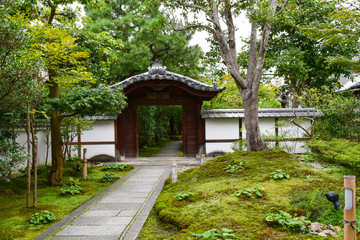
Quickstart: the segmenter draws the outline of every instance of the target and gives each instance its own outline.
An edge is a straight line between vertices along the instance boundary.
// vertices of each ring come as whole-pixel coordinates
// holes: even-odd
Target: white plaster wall
[[[115,129],[113,120],[106,121],[97,121],[93,123],[93,130],[83,132],[81,138],[82,142],[92,142],[111,141],[115,141]],[[83,145],[82,148],[87,148],[87,153],[86,157],[90,158],[96,155],[102,154],[106,154],[115,157],[115,144],[104,144],[102,145]],[[38,165],[44,165],[46,160],[46,132],[40,132],[37,134],[38,144]],[[20,144],[20,146],[24,147],[24,152],[26,152],[27,146],[27,139],[26,134],[24,130],[17,130],[18,135],[15,141]],[[48,164],[51,165],[51,147],[50,145],[48,155]],[[78,151],[74,148],[77,146],[72,146],[72,156],[77,156]],[[74,142],[76,142],[78,138],[74,138]],[[21,166],[25,168],[25,165]]]
[[[239,119],[206,119],[205,124],[206,122],[206,140],[237,139],[239,138]],[[303,130],[296,126],[290,122],[291,118],[279,118],[279,136],[287,138],[296,138],[307,137]],[[259,118],[260,131],[263,136],[275,136],[275,118]],[[289,142],[279,142],[279,146],[291,153],[303,153],[309,150],[305,147],[305,142],[287,141]],[[231,148],[233,143],[228,143],[220,142],[218,143],[206,143],[206,154],[214,151],[233,152]],[[307,129],[309,129],[311,125],[310,121],[306,119],[300,119],[295,121]],[[242,123],[242,134],[244,140],[246,137],[246,132],[244,121],[243,119]],[[274,147],[276,142],[267,142],[266,144],[270,147]]]
[[[290,153],[304,153],[310,150],[306,147],[306,146],[304,141],[288,141],[286,142],[279,142],[279,146],[284,150]]]
[[[275,136],[275,119],[273,118],[259,118],[259,122],[260,132],[262,136]],[[246,133],[245,122],[243,118],[242,125],[242,138],[245,139],[246,139]]]
[[[106,121],[95,121],[92,126],[92,130],[88,131],[82,133],[81,140],[82,142],[91,141],[98,141],[96,142],[103,141],[115,141],[115,139],[114,120],[110,120]],[[74,140],[77,141],[77,139]]]
[[[36,134],[36,135],[38,142],[38,165],[44,165],[46,160],[46,133],[44,132],[40,132]],[[27,138],[26,134],[24,130],[23,130],[20,129],[15,132],[19,135],[16,138],[16,142],[21,146],[24,148],[24,152],[27,152]],[[51,164],[51,149],[49,146],[48,157],[49,155],[48,164]],[[25,167],[25,165],[21,167]]]
[[[261,135],[268,136],[275,136],[275,118],[259,118],[259,123],[260,131]]]
[[[279,118],[279,136],[287,138],[298,138],[307,137],[306,133],[303,130],[292,123],[291,122],[291,118]],[[310,130],[311,124],[310,120],[304,119],[297,119],[296,122],[297,123],[303,127],[308,130]]]
[[[205,122],[205,136],[206,140],[231,139],[238,139],[239,137],[239,120],[237,119],[206,119]]]
[[[213,152],[223,152],[227,153],[228,152],[233,152],[233,150],[231,148],[233,144],[234,143],[206,143],[206,154]]]
[[[105,142],[115,141],[115,131],[114,120],[106,120],[102,121],[95,121],[92,125],[92,130],[83,132],[81,136],[81,142],[85,143],[82,145],[82,149],[81,153],[83,154],[83,149],[85,148],[87,149],[86,158],[90,158],[97,155],[102,154],[109,155],[115,157],[115,145],[113,144],[86,145],[86,142],[102,142],[107,141]],[[76,148],[72,150],[72,156],[77,156],[78,151]],[[77,143],[77,138],[73,141]]]
[[[89,159],[97,155],[101,154],[105,154],[110,156],[115,157],[115,145],[113,144],[106,144],[101,145],[82,145],[81,148],[82,149],[81,152],[83,155],[83,149],[85,148],[87,149],[86,158]],[[75,150],[76,151],[72,151],[73,156],[76,156],[78,152]]]

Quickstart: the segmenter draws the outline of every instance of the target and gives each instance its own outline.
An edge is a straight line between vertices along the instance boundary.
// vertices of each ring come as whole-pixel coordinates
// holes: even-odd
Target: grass
[[[167,139],[161,139],[156,146],[150,147],[144,146],[144,147],[139,149],[139,157],[152,157],[159,153],[162,148],[166,147],[169,143],[170,141]]]
[[[82,189],[82,193],[73,196],[69,195],[64,196],[60,194],[60,187],[49,187],[47,179],[49,169],[45,166],[38,169],[38,208],[26,208],[26,176],[15,178],[8,183],[0,182],[0,239],[4,240],[13,239],[32,239],[60,220],[112,184],[111,182],[103,183],[100,178],[107,173],[113,173],[122,176],[134,168],[129,166],[123,171],[102,171],[102,167],[88,167],[88,176],[92,179],[86,180],[82,180],[79,182]],[[28,223],[29,217],[34,213],[42,210],[49,210],[55,214],[57,220],[52,223],[36,226]],[[78,176],[76,173],[76,166],[77,162],[73,161],[69,161],[65,164],[64,179],[64,184],[68,185],[70,176],[76,179],[81,178],[81,172]]]
[[[233,229],[239,239],[323,239],[323,237],[299,233],[267,224],[265,219],[267,213],[276,213],[280,210],[286,211],[294,216],[306,216],[312,221],[316,221],[328,224],[338,224],[341,228],[343,224],[342,209],[334,213],[332,203],[327,201],[324,195],[326,192],[333,191],[340,193],[344,193],[343,180],[343,174],[354,174],[351,170],[341,167],[326,171],[314,171],[309,164],[301,164],[293,155],[277,150],[270,150],[265,152],[246,152],[240,151],[213,159],[200,167],[188,170],[184,173],[179,174],[177,183],[171,183],[171,179],[167,179],[163,190],[157,200],[153,209],[140,234],[139,239],[195,239],[190,235],[199,230],[207,231],[213,228],[221,229],[226,228]],[[252,198],[240,197],[235,197],[234,193],[240,189],[250,189],[256,186],[264,187],[263,197]],[[280,169],[291,175],[290,179],[278,180],[272,179],[270,173]],[[228,173],[223,169],[230,165],[240,163],[245,161],[245,168],[234,173]],[[177,193],[190,192],[195,194],[188,200],[179,201],[175,198]],[[340,203],[344,205],[343,194],[340,194]],[[341,237],[331,239],[343,239]]]

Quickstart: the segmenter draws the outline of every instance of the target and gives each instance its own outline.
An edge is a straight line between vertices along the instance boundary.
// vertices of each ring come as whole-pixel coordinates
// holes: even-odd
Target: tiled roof
[[[219,88],[216,86],[210,86],[208,85],[188,77],[165,70],[167,68],[157,61],[153,63],[148,72],[133,76],[120,82],[116,84],[111,86],[111,88],[126,88],[132,84],[137,82],[155,80],[165,80],[176,81],[181,82],[194,89],[202,91],[207,91],[220,92],[226,88],[222,88],[224,87]]]
[[[258,117],[263,118],[272,117],[270,118],[279,117],[318,117],[323,116],[323,113],[319,110],[312,108],[269,108],[265,109],[258,109]],[[212,109],[208,110],[202,110],[201,114],[203,119],[209,119],[214,118],[212,119],[227,118],[244,118],[244,109]]]
[[[355,83],[348,88],[349,89],[356,89],[360,88],[360,82],[357,82]]]
[[[111,120],[116,120],[117,118],[117,116],[110,116],[107,115],[103,116],[86,116],[85,119],[88,120],[98,121]]]
[[[337,91],[337,92],[341,92],[351,90],[359,90],[360,86],[360,76],[355,77],[352,81],[347,82],[343,87],[338,90]]]

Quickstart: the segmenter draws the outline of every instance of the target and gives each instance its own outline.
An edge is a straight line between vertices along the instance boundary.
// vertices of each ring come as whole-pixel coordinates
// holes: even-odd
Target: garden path
[[[135,239],[140,231],[162,188],[165,180],[170,175],[170,166],[169,164],[161,166],[142,166],[136,168],[112,186],[113,188],[77,214],[67,223],[59,227],[55,234],[48,237],[40,235],[35,239],[71,240],[91,240],[95,239],[108,240],[122,239],[126,240]]]
[[[132,240],[136,239],[154,204],[163,187],[166,178],[170,176],[171,162],[175,160],[178,164],[178,170],[199,166],[201,163],[193,158],[184,158],[178,157],[181,150],[181,141],[177,141],[169,144],[157,157],[149,158],[138,158],[128,159],[122,164],[131,164],[136,168],[108,188],[47,230],[38,236],[35,240],[45,239],[62,240],[114,240],[112,239]]]

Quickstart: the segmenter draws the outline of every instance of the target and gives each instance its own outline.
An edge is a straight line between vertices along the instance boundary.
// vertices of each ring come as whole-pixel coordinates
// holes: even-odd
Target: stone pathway
[[[182,145],[182,141],[171,141],[165,148],[161,149],[161,151],[154,157],[179,157],[180,154],[182,150],[181,149]]]
[[[162,166],[141,166],[132,171],[125,181],[111,190],[78,215],[71,221],[59,229],[56,235],[46,239],[63,240],[77,240],[94,239],[109,240],[122,239],[126,240],[135,239],[140,231],[142,226],[146,220],[149,213],[152,208],[155,201],[163,186],[165,179],[170,175],[170,166],[167,164]]]
[[[181,151],[181,141],[176,141],[171,143],[160,152],[156,157],[150,158],[133,158],[121,163],[134,165],[135,169],[109,187],[104,191],[77,209],[69,215],[38,236],[34,240],[52,239],[58,240],[135,240],[137,237],[163,187],[165,179],[170,176],[171,162],[175,160],[178,164],[178,171],[200,165],[200,162],[192,158],[186,158],[178,157]]]

